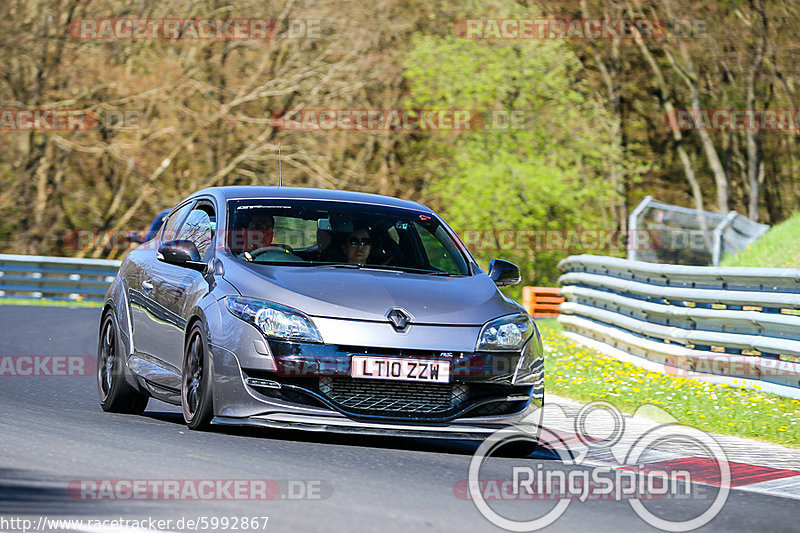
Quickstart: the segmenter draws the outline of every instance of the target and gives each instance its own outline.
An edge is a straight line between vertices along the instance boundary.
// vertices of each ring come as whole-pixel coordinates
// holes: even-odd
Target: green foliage
[[[561,41],[498,42],[469,40],[453,36],[426,36],[416,38],[404,64],[411,94],[409,108],[478,110],[486,117],[502,111],[524,117],[524,123],[515,122],[507,129],[494,129],[487,123],[473,130],[456,133],[430,132],[426,148],[431,178],[427,192],[436,199],[434,205],[462,236],[468,231],[496,233],[503,230],[537,230],[612,229],[608,213],[613,194],[606,177],[613,165],[622,165],[621,151],[610,133],[615,124],[611,116],[580,81],[580,62]],[[556,263],[571,250],[535,248],[536,243],[524,238],[525,246],[473,251],[484,267],[495,256],[517,262],[523,272],[523,284],[553,285],[558,277]],[[515,11],[511,3],[496,16],[513,16]],[[519,288],[509,294],[518,296]]]

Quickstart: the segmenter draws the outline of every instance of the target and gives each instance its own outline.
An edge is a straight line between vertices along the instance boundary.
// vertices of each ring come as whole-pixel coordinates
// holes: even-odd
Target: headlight
[[[480,333],[476,351],[517,351],[521,350],[534,331],[534,326],[529,316],[525,314],[519,314],[499,318],[489,322],[483,327]]]
[[[313,342],[322,343],[322,338],[310,319],[300,312],[285,306],[268,301],[252,298],[230,296],[225,298],[226,307],[235,316],[257,327],[265,336],[284,340]]]

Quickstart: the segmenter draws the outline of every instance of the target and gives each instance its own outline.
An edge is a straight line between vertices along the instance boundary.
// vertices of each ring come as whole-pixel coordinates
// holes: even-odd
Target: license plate
[[[420,359],[394,358],[363,356],[353,356],[351,360],[351,377],[358,378],[399,380],[448,383],[450,376],[450,361],[436,361]]]

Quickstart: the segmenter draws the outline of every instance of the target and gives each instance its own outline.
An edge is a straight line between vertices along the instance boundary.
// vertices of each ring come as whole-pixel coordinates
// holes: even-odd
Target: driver
[[[343,247],[347,257],[347,263],[354,264],[364,265],[369,257],[371,249],[371,241],[369,232],[365,229],[358,229],[350,233]]]
[[[261,248],[272,245],[274,236],[274,217],[268,214],[256,212],[248,220],[243,232],[243,245],[239,251],[249,255],[250,252]]]

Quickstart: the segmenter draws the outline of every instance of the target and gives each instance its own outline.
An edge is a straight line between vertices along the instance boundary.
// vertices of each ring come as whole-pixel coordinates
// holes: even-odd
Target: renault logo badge
[[[396,331],[404,331],[407,327],[410,322],[411,322],[411,318],[408,313],[403,310],[399,308],[393,308],[388,312],[387,317]]]

